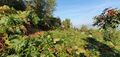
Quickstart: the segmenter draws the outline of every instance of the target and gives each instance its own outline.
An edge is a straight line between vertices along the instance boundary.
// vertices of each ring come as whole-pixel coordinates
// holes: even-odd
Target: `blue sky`
[[[67,18],[71,19],[71,23],[72,22],[74,26],[82,25],[83,24],[88,25],[92,25],[93,21],[93,17],[101,13],[104,9],[109,7],[116,8],[120,8],[120,0],[57,0],[56,12],[55,10],[54,14],[56,17],[60,17],[63,21],[66,17]]]

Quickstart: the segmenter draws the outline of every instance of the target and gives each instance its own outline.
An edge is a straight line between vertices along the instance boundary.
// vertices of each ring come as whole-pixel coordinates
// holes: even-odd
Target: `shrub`
[[[62,28],[66,29],[71,28],[71,24],[70,19],[65,19],[62,23]]]

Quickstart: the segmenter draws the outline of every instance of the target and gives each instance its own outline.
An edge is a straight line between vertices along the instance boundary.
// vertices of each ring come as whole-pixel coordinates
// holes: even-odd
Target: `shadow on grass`
[[[100,42],[93,38],[89,37],[85,39],[84,39],[88,44],[87,43],[85,48],[91,51],[94,50],[98,51],[100,55],[98,56],[103,57],[120,57],[120,53],[118,51],[111,47],[101,42]]]

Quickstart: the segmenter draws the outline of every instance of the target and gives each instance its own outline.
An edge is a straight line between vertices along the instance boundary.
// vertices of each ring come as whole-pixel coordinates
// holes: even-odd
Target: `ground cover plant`
[[[120,21],[120,10],[118,9],[114,9],[106,8],[103,12],[103,13],[97,16],[95,16],[93,25],[96,26],[100,27],[98,28],[90,28],[84,25],[79,28],[74,27],[71,22],[70,19],[66,19],[63,21],[58,17],[54,17],[53,12],[55,8],[54,8],[56,3],[54,2],[57,0],[35,0],[31,1],[13,0],[14,1],[8,0],[0,0],[0,57],[120,57],[120,31],[118,27],[119,27]],[[21,7],[16,7],[18,6],[23,6]],[[12,3],[14,2],[15,4]]]

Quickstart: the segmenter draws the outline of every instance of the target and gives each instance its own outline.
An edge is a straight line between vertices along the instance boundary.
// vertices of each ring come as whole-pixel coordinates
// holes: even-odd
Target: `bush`
[[[71,24],[70,19],[65,19],[62,23],[62,28],[66,29],[71,28]]]

